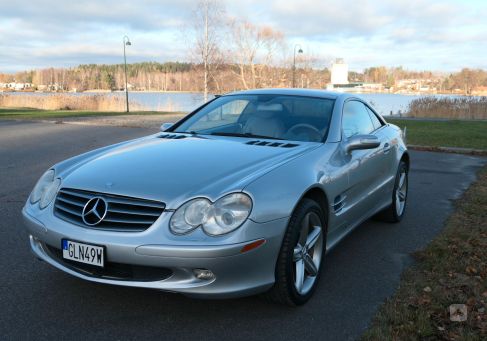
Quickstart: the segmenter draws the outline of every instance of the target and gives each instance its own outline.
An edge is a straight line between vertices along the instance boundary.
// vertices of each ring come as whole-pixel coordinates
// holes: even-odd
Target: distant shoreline
[[[337,91],[336,89],[330,91],[360,94],[387,94],[394,95],[417,96],[425,96],[438,95],[455,96],[478,97],[483,97],[487,96],[487,91],[473,94],[469,94],[450,92],[398,92],[376,91]],[[34,94],[38,93],[45,94],[112,94],[125,93],[125,90],[114,90],[93,89],[79,92],[69,91],[34,91],[30,90],[22,91],[10,91],[0,90],[0,94],[8,94],[17,93]],[[169,90],[171,91],[155,90],[129,90],[129,93],[147,93],[188,94],[188,93],[195,94],[203,94],[203,92],[186,90],[184,91]],[[321,89],[324,91],[329,91],[331,90]],[[212,96],[215,94],[210,94],[208,95]]]

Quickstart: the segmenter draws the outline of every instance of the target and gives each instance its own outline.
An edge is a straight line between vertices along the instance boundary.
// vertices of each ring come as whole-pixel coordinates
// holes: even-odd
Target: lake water
[[[176,111],[189,112],[195,109],[199,106],[204,103],[204,97],[202,93],[174,93],[152,92],[129,92],[129,98],[130,102],[145,110],[158,111]],[[392,112],[395,116],[399,111],[403,113],[407,110],[410,102],[414,99],[427,96],[447,96],[445,95],[413,95],[391,94],[358,94],[356,95],[364,99],[372,105],[381,115],[388,116]],[[124,98],[124,92],[101,93],[92,93],[66,93],[67,95],[78,96],[87,96],[95,94],[100,94],[108,96],[119,96]],[[45,96],[50,93],[24,93],[19,92],[10,94],[23,95]],[[213,99],[213,96],[208,97]]]
[[[202,93],[171,93],[149,92],[134,92],[129,94],[130,100],[136,102],[149,110],[168,111],[179,111],[188,112],[193,110],[204,103],[204,97]],[[409,104],[412,100],[425,96],[417,95],[387,94],[358,94],[358,96],[364,99],[368,102],[382,115],[386,116],[392,113],[396,115],[399,111],[403,113],[408,109]],[[119,93],[111,93],[114,95],[124,95]],[[208,97],[213,99],[213,96]]]

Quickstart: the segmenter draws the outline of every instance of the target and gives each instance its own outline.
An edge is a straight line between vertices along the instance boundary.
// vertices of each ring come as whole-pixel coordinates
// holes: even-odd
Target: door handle
[[[390,149],[392,148],[390,144],[389,143],[385,143],[383,149],[383,153],[385,154],[389,153]]]

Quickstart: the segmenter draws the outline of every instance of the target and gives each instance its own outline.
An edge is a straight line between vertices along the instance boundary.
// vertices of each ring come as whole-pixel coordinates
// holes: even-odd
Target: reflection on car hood
[[[320,144],[299,142],[291,148],[253,145],[246,144],[251,140],[239,138],[213,137],[209,138],[189,137],[178,139],[164,139],[156,137],[135,141],[103,151],[90,159],[82,161],[64,177],[62,186],[66,187],[164,201],[169,209],[194,196],[206,196],[213,200],[227,192],[241,190],[247,184],[258,177],[309,150],[316,148]]]

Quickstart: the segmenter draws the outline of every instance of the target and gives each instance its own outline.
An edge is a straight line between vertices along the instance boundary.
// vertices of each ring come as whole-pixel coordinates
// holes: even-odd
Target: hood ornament
[[[108,206],[107,202],[101,197],[94,197],[87,202],[84,207],[82,213],[82,219],[85,224],[89,226],[93,226],[97,225],[102,222],[106,215],[107,214]]]

